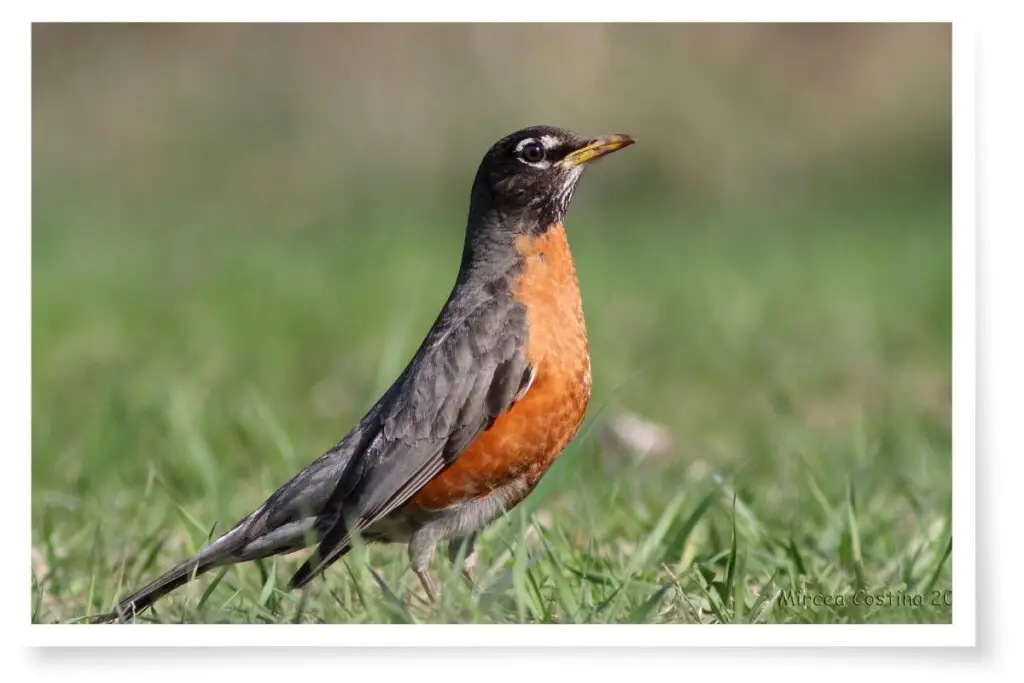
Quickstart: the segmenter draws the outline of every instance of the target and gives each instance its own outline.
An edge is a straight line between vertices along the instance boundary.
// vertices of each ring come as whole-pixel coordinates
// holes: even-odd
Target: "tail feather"
[[[144,611],[160,598],[213,568],[296,551],[317,543],[325,525],[329,527],[334,521],[328,506],[346,469],[354,454],[364,452],[379,428],[376,418],[379,402],[353,431],[333,447],[282,486],[254,511],[225,534],[194,556],[182,562],[117,604],[113,611],[91,618],[91,624],[128,620]]]
[[[90,623],[105,623],[130,620],[150,607],[153,603],[166,594],[191,581],[216,566],[237,561],[231,556],[246,544],[244,528],[236,527],[200,552],[180,563],[128,597],[121,600],[111,612],[91,618]]]
[[[320,563],[319,558],[320,549],[314,552],[299,568],[293,575],[289,581],[288,586],[288,590],[296,590],[304,587],[318,575],[322,573],[325,569],[341,558],[351,550],[351,546],[347,544],[340,548],[334,556],[326,562]]]

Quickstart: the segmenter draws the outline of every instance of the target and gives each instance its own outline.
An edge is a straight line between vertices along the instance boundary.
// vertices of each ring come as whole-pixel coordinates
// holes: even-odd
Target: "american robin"
[[[563,220],[583,171],[590,162],[635,142],[627,135],[588,138],[560,128],[536,125],[500,138],[484,156],[473,182],[462,258],[455,284],[441,312],[407,367],[350,433],[210,545],[123,600],[112,611],[93,620],[103,622],[134,617],[164,595],[214,567],[292,552],[317,543],[317,548],[290,580],[289,589],[302,587],[351,549],[354,533],[367,542],[408,543],[411,564],[431,601],[439,594],[428,567],[439,541],[448,539],[451,556],[465,545],[464,575],[472,581],[473,541],[480,530],[524,499],[580,429],[591,395],[591,367],[580,292]]]

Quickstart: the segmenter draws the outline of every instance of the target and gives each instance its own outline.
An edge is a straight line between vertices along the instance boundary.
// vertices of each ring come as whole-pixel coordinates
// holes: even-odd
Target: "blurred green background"
[[[591,134],[629,132],[639,144],[588,171],[567,218],[590,330],[595,396],[585,431],[511,524],[495,524],[480,552],[497,577],[518,547],[535,559],[493,603],[419,618],[495,621],[950,621],[950,606],[815,608],[786,606],[785,591],[853,595],[856,590],[945,591],[950,583],[951,78],[949,25],[598,25],[36,25],[33,32],[33,621],[69,620],[109,606],[116,591],[131,588],[193,550],[216,520],[226,528],[346,432],[402,369],[446,297],[458,267],[470,181],[487,146],[510,131],[539,122]],[[293,605],[263,567],[238,569],[235,594],[223,587],[197,611],[198,592],[167,599],[185,620],[279,620]],[[370,550],[400,596],[414,591],[403,552]],[[327,621],[397,618],[366,606],[348,612],[321,603],[303,618]],[[358,581],[340,570],[330,580],[344,598]]]

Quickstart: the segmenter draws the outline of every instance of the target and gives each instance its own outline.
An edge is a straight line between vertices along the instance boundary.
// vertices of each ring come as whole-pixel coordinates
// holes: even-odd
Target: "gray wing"
[[[513,403],[531,374],[525,354],[526,332],[525,309],[509,295],[488,295],[472,306],[448,305],[405,372],[379,403],[365,450],[352,458],[320,515],[334,522],[322,537],[317,550],[291,579],[290,587],[301,587],[349,549],[353,532],[361,532],[404,503],[456,458]]]

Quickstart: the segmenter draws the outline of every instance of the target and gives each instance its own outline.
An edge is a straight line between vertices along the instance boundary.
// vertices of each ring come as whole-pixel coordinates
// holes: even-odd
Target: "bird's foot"
[[[433,603],[437,603],[440,596],[436,583],[428,570],[424,569],[415,572],[421,583],[427,596],[428,602]]]

